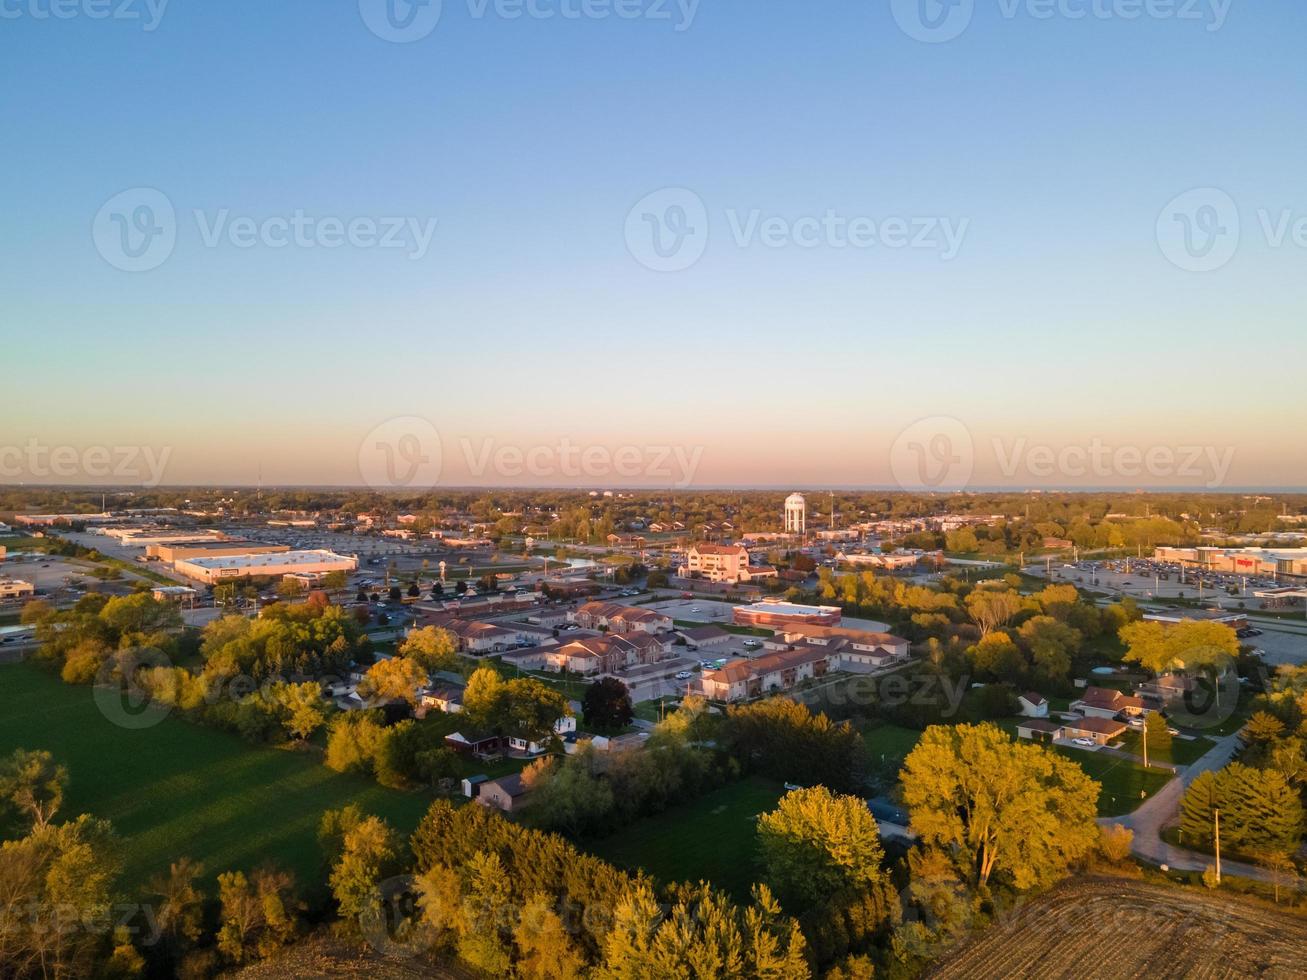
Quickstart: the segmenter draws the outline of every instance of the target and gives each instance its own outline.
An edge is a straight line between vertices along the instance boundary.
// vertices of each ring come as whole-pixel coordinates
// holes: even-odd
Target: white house
[[[1018,703],[1021,715],[1030,718],[1047,718],[1049,714],[1049,702],[1043,695],[1033,692],[1026,692],[1018,696]]]
[[[508,741],[511,750],[522,753],[532,755],[544,754],[545,748],[532,741],[516,737],[510,737]],[[561,738],[577,730],[576,719],[573,715],[565,715],[557,720],[553,727],[554,733]]]

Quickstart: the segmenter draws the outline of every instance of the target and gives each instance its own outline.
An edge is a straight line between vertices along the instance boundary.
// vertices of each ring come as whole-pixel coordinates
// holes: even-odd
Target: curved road
[[[1193,780],[1204,771],[1220,769],[1227,764],[1239,745],[1239,734],[1235,733],[1218,740],[1212,749],[1186,768],[1132,813],[1123,817],[1100,818],[1099,823],[1103,825],[1119,824],[1133,830],[1132,854],[1146,861],[1179,870],[1201,872],[1214,862],[1213,856],[1169,844],[1160,837],[1160,829],[1177,814],[1184,791]],[[1270,883],[1271,875],[1265,869],[1239,861],[1222,859],[1222,875],[1228,874]]]

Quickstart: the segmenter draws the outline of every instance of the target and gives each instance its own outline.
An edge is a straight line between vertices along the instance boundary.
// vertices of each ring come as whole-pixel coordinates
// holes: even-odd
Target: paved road
[[[1100,825],[1121,824],[1133,831],[1132,854],[1146,861],[1178,870],[1201,872],[1215,862],[1212,856],[1169,844],[1161,838],[1160,831],[1178,812],[1183,791],[1201,772],[1219,769],[1227,764],[1239,745],[1238,733],[1220,739],[1210,751],[1190,765],[1132,813],[1123,817],[1099,818]],[[1222,873],[1271,883],[1271,875],[1263,868],[1237,861],[1222,859]]]

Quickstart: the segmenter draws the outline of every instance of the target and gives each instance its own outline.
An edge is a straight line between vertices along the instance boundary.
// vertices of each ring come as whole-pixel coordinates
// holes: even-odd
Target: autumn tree
[[[1025,601],[1017,592],[1005,589],[977,588],[966,597],[966,609],[973,620],[980,628],[982,637],[1013,619],[1025,607]]]
[[[217,934],[218,950],[226,960],[234,964],[244,963],[256,958],[266,958],[292,940],[298,927],[299,902],[295,894],[294,877],[288,872],[265,866],[249,876],[239,870],[218,875],[221,926]]]
[[[362,697],[384,701],[404,700],[415,706],[419,701],[419,691],[428,681],[427,673],[416,661],[400,656],[377,661],[371,666],[357,690]]]
[[[27,750],[19,748],[0,764],[0,800],[29,820],[35,828],[47,827],[62,804],[69,777],[66,768],[55,763],[52,754],[43,750]]]
[[[398,648],[400,655],[417,663],[429,673],[452,669],[457,663],[458,641],[452,632],[439,627],[430,626],[410,631]]]
[[[902,776],[904,798],[911,812],[911,828],[926,844],[958,849],[966,855],[976,881],[984,885],[995,871],[1009,877],[1018,890],[1058,880],[1072,863],[1086,856],[1098,842],[1096,819],[1099,787],[1077,764],[1040,745],[1014,741],[994,725],[930,726],[905,761]]]
[[[370,908],[376,899],[376,887],[381,881],[398,873],[402,846],[400,838],[384,819],[374,816],[368,816],[345,828],[340,841],[340,851],[329,877],[329,883],[343,918],[357,918]]]
[[[835,795],[823,786],[795,790],[782,797],[776,809],[758,817],[758,840],[765,879],[788,908],[800,909],[822,901],[839,890],[881,887],[887,879],[880,866],[884,858],[877,822],[860,797]]]

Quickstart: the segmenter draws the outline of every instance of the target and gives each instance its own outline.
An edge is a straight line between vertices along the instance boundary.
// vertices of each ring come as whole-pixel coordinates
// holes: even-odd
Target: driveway
[[[1177,815],[1184,791],[1202,772],[1220,769],[1227,764],[1239,745],[1239,736],[1237,732],[1219,740],[1210,751],[1183,770],[1130,815],[1098,819],[1101,825],[1119,824],[1133,830],[1132,854],[1148,862],[1178,870],[1201,872],[1214,862],[1213,856],[1175,846],[1164,841],[1160,835],[1161,829]],[[1242,862],[1222,859],[1222,873],[1271,883],[1271,875],[1265,869]]]

